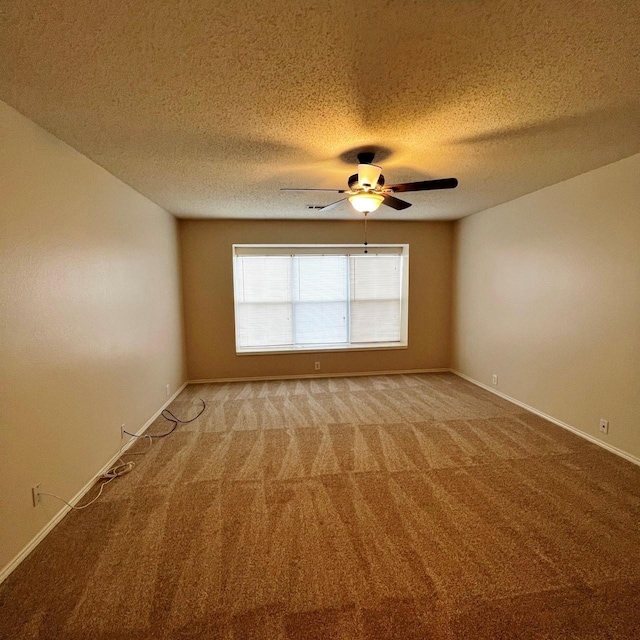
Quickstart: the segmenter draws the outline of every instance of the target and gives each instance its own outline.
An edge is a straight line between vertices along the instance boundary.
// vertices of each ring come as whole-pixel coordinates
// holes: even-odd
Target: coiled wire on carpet
[[[183,420],[174,415],[170,410],[164,409],[160,415],[174,425],[166,433],[160,434],[147,434],[137,435],[124,430],[122,432],[134,438],[145,439],[149,439],[149,447],[144,451],[127,453],[122,451],[125,445],[121,446],[117,461],[121,464],[116,464],[100,476],[98,480],[106,480],[101,485],[97,496],[87,503],[80,506],[76,506],[71,504],[61,497],[51,493],[38,491],[38,495],[46,495],[57,499],[63,502],[70,508],[76,510],[82,510],[94,504],[101,496],[105,486],[117,478],[127,474],[135,467],[135,462],[124,462],[121,456],[128,455],[145,455],[150,449],[154,439],[164,438],[173,433],[179,424],[188,424],[194,421],[202,415],[206,409],[206,403],[201,397],[202,408],[197,415],[188,420]]]

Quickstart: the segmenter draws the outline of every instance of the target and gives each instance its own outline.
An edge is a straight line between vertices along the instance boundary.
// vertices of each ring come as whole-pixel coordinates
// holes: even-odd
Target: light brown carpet
[[[398,639],[504,638],[587,639],[640,638],[640,468],[448,373],[189,386],[171,406],[179,416],[194,415],[202,396],[209,406],[202,418],[156,443],[131,474],[110,484],[94,507],[70,514],[0,588],[0,634],[2,638],[137,639],[141,638]],[[161,432],[167,424],[159,419],[150,431]]]

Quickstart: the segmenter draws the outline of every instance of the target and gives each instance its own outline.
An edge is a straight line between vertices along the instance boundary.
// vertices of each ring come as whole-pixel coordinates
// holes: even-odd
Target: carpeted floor
[[[640,468],[450,374],[426,374],[189,386],[170,408],[181,417],[195,414],[201,397],[209,404],[204,416],[156,443],[130,474],[110,484],[94,507],[69,514],[0,588],[0,638],[112,639],[116,638],[417,639],[591,639],[640,638]],[[166,424],[159,419],[150,432],[164,431]]]

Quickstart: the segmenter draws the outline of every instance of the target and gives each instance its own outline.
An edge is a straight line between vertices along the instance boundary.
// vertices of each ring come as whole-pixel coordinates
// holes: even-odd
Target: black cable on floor
[[[206,408],[206,402],[200,397],[203,406],[199,413],[189,420],[183,420],[175,416],[170,410],[166,409],[163,410],[160,415],[168,421],[174,424],[171,429],[165,433],[156,435],[149,435],[145,434],[141,435],[136,435],[124,430],[123,433],[136,438],[152,438],[157,439],[166,437],[172,433],[177,428],[178,424],[187,424],[192,422],[202,415]]]

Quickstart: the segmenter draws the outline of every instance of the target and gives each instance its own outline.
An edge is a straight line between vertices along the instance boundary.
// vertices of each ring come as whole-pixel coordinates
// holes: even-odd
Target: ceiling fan
[[[358,173],[350,176],[348,180],[348,189],[296,188],[283,188],[282,191],[324,191],[345,194],[349,195],[319,209],[317,211],[328,211],[347,199],[356,210],[366,215],[374,211],[382,204],[397,210],[403,210],[412,206],[410,203],[395,197],[393,193],[446,189],[454,189],[458,184],[458,180],[454,178],[438,179],[415,182],[386,185],[384,177],[379,166],[372,164],[375,154],[371,152],[362,152],[357,155],[358,163]]]

